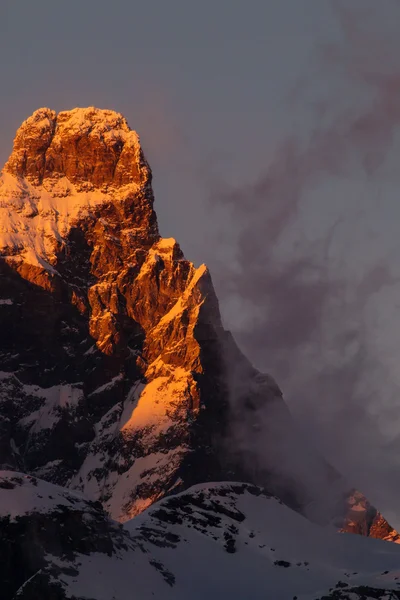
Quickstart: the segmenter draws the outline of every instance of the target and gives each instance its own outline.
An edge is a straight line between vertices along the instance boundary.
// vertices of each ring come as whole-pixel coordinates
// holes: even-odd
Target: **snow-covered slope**
[[[102,510],[101,505],[92,503],[69,491],[24,474],[7,471],[1,471],[0,476],[0,564],[1,600],[10,600],[15,598],[34,600],[60,599],[66,597],[64,578],[78,575],[81,558],[87,557],[98,562],[116,560],[130,552],[133,545],[128,535],[123,532],[118,524],[110,522]],[[95,593],[97,584],[95,580],[87,582]],[[87,597],[97,598],[95,594],[91,594]]]
[[[140,532],[148,539],[149,547],[160,562],[176,576],[176,587],[193,600],[208,598],[253,599],[271,598],[275,600],[333,598],[378,598],[391,596],[375,592],[367,593],[362,587],[395,590],[393,598],[400,596],[400,548],[393,544],[334,532],[330,527],[323,528],[310,522],[277,499],[250,485],[226,483],[201,485],[170,499],[165,499],[126,525],[133,536]]]
[[[200,485],[178,495],[161,501],[122,527],[106,518],[100,507],[71,492],[29,476],[10,472],[0,472],[0,573],[2,581],[2,600],[64,599],[121,600],[246,600],[270,600],[364,599],[392,600],[400,597],[400,548],[393,544],[335,532],[315,525],[257,487],[240,483],[225,483]]]

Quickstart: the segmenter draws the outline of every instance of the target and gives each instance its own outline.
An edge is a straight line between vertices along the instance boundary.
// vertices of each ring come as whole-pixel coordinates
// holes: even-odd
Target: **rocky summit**
[[[298,512],[319,523],[333,523],[337,529],[397,541],[399,537],[378,512],[306,443],[296,428],[276,381],[253,368],[222,324],[218,303],[208,269],[186,260],[176,240],[161,238],[153,206],[152,175],[137,135],[118,112],[91,108],[60,112],[42,108],[25,121],[16,134],[13,151],[2,172],[0,190],[0,467],[63,487],[66,494],[84,493],[89,502],[98,502],[113,520],[128,521],[162,498],[179,493],[196,484],[214,481],[243,481],[262,487]]]

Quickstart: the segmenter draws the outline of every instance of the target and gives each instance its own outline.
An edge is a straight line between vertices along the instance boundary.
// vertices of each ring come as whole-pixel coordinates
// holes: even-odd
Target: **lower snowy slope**
[[[103,511],[100,503],[88,501],[78,494],[30,476],[9,471],[0,471],[0,600],[62,600],[68,598],[75,600],[120,600],[162,598],[172,576],[143,550],[140,535],[135,540],[118,523],[111,521]]]
[[[123,526],[110,520],[98,504],[86,500],[80,495],[29,476],[2,470],[0,477],[0,570],[1,600],[63,600],[173,600],[266,600],[369,599],[392,600],[400,597],[400,549],[397,545],[363,537],[337,533],[332,529],[317,526],[258,488],[245,484],[210,484],[197,486],[184,493],[164,499]]]
[[[336,533],[333,528],[315,525],[277,500],[254,486],[228,483],[195,486],[187,492],[164,500],[125,525],[134,537],[140,532],[147,538],[149,549],[168,570],[175,574],[175,597],[194,600],[227,598],[231,599],[315,600],[325,598],[387,598],[400,598],[400,548],[394,544],[347,534]]]

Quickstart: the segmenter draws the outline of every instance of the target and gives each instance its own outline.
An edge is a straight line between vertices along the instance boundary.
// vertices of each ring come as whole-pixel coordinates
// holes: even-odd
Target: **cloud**
[[[372,257],[359,265],[355,256],[344,254],[340,239],[344,228],[357,230],[368,213],[367,202],[358,213],[349,197],[349,208],[331,220],[319,236],[310,238],[311,227],[304,227],[310,217],[309,198],[337,185],[337,190],[346,190],[346,181],[353,179],[365,181],[367,190],[373,190],[373,182],[380,181],[387,160],[393,150],[400,121],[400,73],[399,48],[393,53],[397,41],[385,37],[385,16],[379,9],[364,11],[360,2],[351,7],[341,2],[333,2],[332,6],[340,26],[341,40],[317,49],[322,70],[338,83],[337,93],[316,103],[315,124],[306,141],[295,137],[283,141],[270,164],[256,182],[234,189],[221,185],[210,197],[210,204],[223,210],[234,230],[227,233],[224,221],[216,246],[226,244],[232,248],[232,263],[217,267],[216,288],[225,309],[225,317],[244,350],[256,365],[269,371],[282,386],[292,409],[310,436],[340,469],[385,509],[393,510],[400,488],[397,477],[398,459],[390,454],[400,448],[400,437],[389,425],[397,414],[400,401],[399,386],[390,377],[390,370],[377,353],[368,316],[369,308],[380,295],[397,293],[398,278],[389,259]],[[365,253],[368,257],[368,233],[364,231]],[[337,97],[344,91],[347,95],[345,104]],[[260,461],[266,449],[260,444]],[[328,208],[322,196],[320,206]]]

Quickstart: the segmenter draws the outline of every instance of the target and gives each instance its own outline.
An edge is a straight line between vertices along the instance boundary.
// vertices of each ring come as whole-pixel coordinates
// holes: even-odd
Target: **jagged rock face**
[[[220,418],[225,408],[218,392],[218,379],[222,366],[219,337],[223,334],[218,307],[209,274],[204,265],[197,269],[184,256],[174,239],[160,239],[154,210],[150,170],[143,157],[136,132],[130,131],[124,118],[110,111],[86,109],[57,114],[44,108],[27,120],[17,133],[13,151],[0,182],[0,217],[1,277],[0,322],[4,335],[1,341],[1,441],[3,463],[83,491],[102,502],[115,518],[125,520],[173,488],[221,475],[215,438],[222,437],[224,426]],[[206,360],[213,360],[212,371],[205,373]]]
[[[231,335],[222,328],[217,299],[206,266],[196,267],[186,260],[175,239],[161,239],[153,206],[150,169],[144,158],[137,135],[118,113],[90,108],[58,113],[45,108],[35,112],[18,130],[13,151],[0,179],[0,455],[1,464],[86,493],[119,520],[127,520],[161,497],[199,482],[234,478],[263,484],[300,511],[318,491],[341,478],[301,439],[272,377],[258,373],[240,352]],[[256,459],[261,443],[267,459],[261,466]]]
[[[6,172],[18,177],[23,177],[35,185],[41,185],[45,180],[57,177],[67,177],[71,183],[97,187],[112,185],[120,186],[132,183],[142,184],[149,180],[150,170],[144,158],[136,132],[131,131],[125,119],[120,115],[112,111],[101,111],[95,108],[77,109],[59,113],[45,108],[37,111],[22,124],[15,139],[13,152],[5,167]]]

